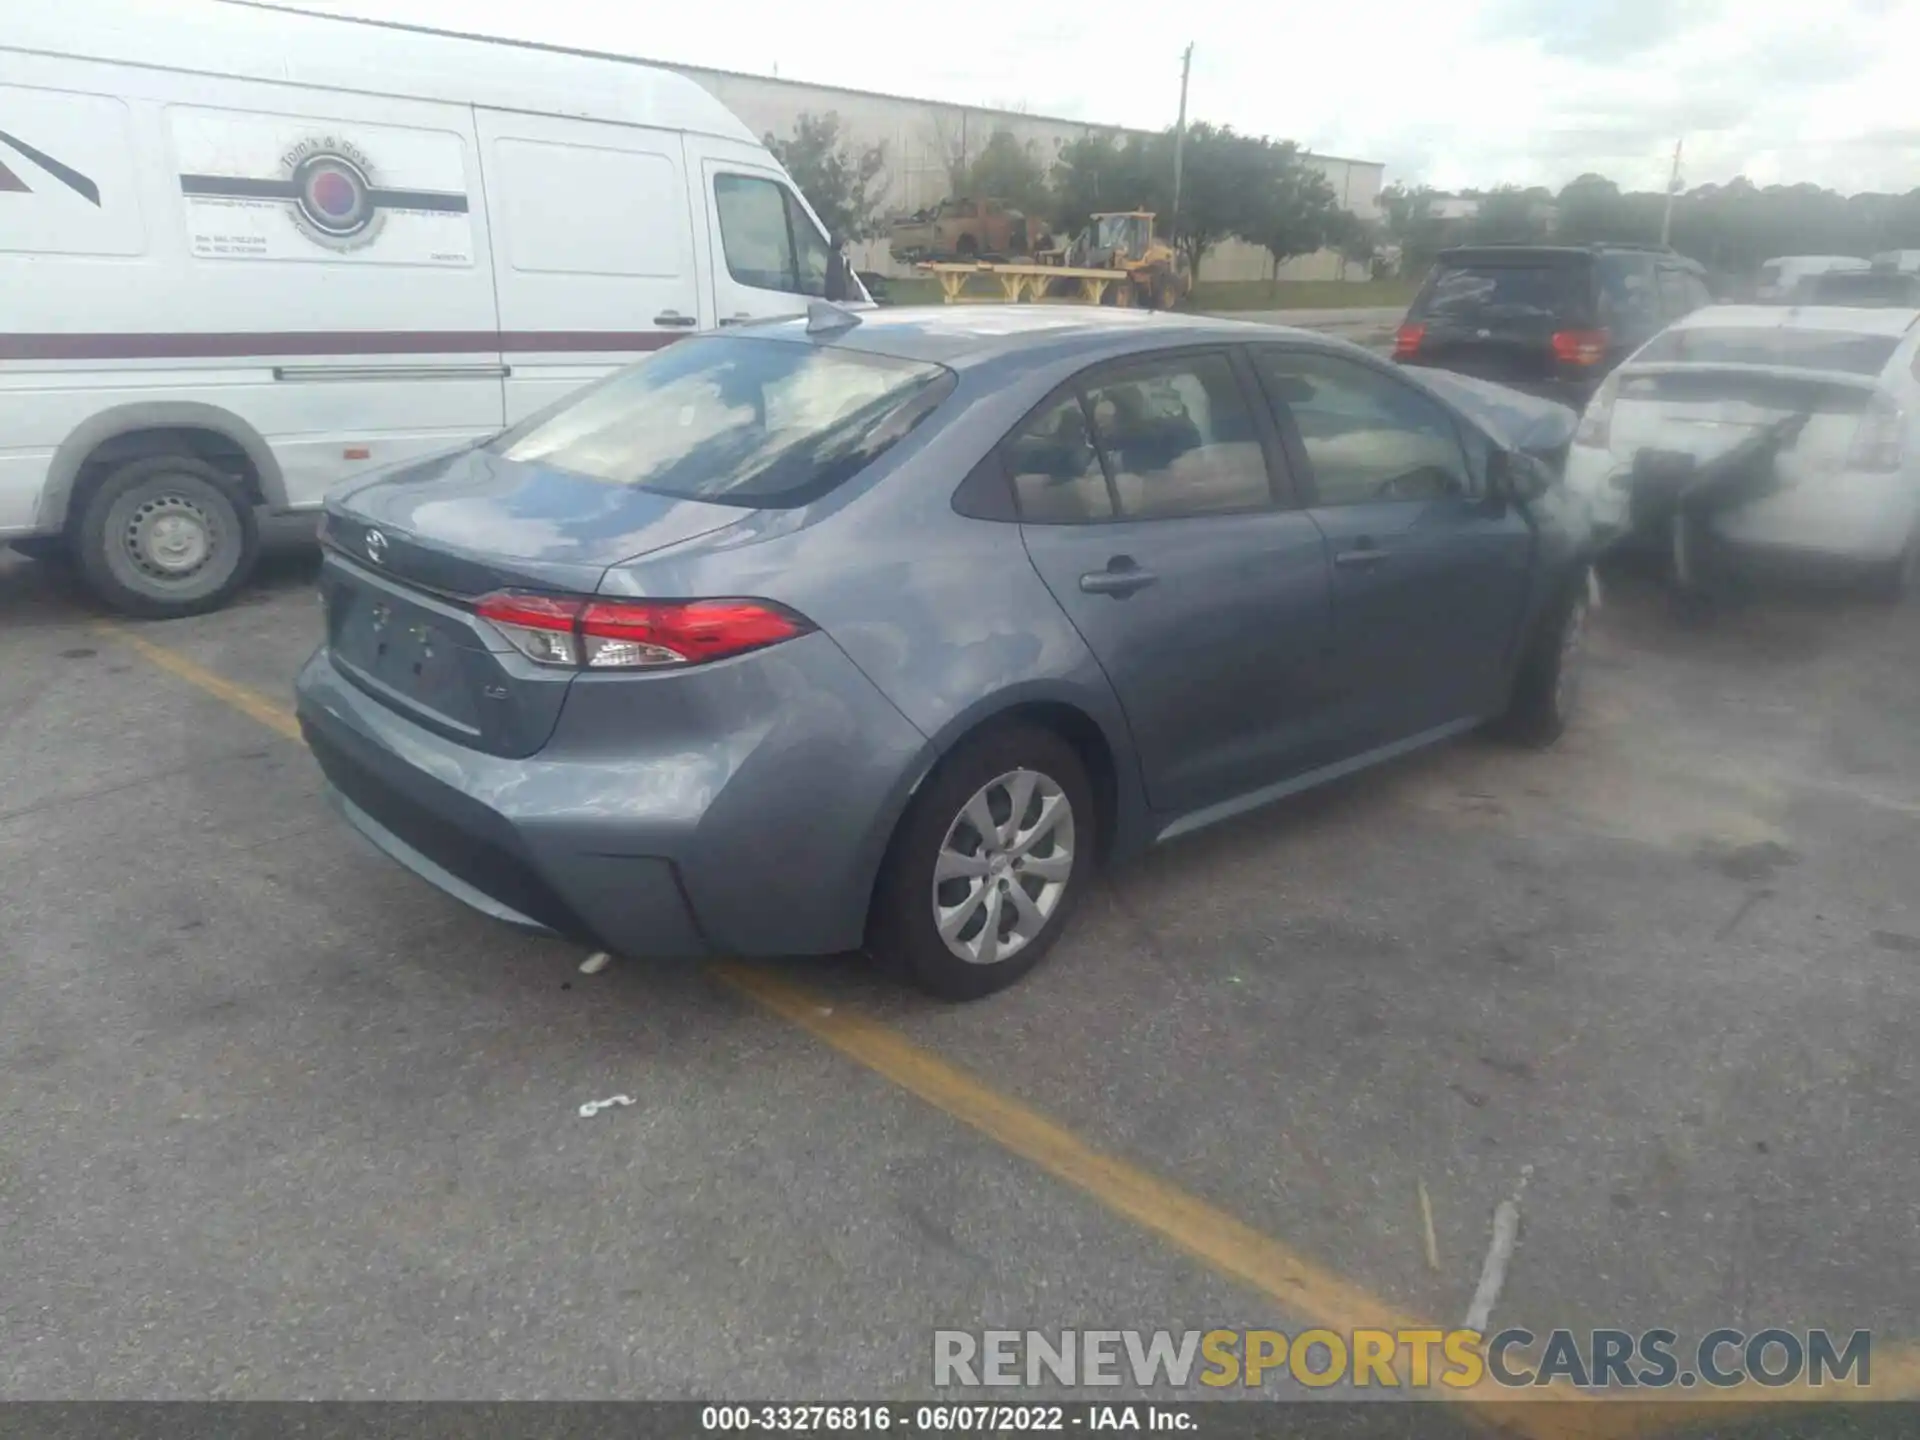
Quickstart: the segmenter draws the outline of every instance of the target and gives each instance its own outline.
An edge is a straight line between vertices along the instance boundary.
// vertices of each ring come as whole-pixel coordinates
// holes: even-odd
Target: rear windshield
[[[1898,337],[1770,326],[1727,328],[1698,327],[1669,330],[1652,341],[1636,356],[1636,362],[1667,362],[1788,367],[1863,376],[1878,376],[1886,367],[1900,342]]]
[[[1435,273],[1415,310],[1420,317],[1440,319],[1494,318],[1525,319],[1561,317],[1582,302],[1584,269],[1567,264],[1443,263]]]
[[[942,366],[805,343],[725,336],[689,339],[592,386],[498,437],[488,448],[512,461],[547,465],[589,478],[690,499],[769,509],[806,503],[859,472],[911,430],[952,389],[953,374]]]

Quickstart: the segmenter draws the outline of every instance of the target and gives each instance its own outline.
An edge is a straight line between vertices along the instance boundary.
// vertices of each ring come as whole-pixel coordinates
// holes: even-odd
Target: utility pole
[[[1172,212],[1169,218],[1168,232],[1170,239],[1177,231],[1182,183],[1182,167],[1189,77],[1193,46],[1190,42],[1183,53],[1180,92],[1173,161]]]
[[[1665,248],[1669,243],[1675,196],[1680,186],[1680,169],[1683,138],[1676,141],[1665,201],[1660,244]]]

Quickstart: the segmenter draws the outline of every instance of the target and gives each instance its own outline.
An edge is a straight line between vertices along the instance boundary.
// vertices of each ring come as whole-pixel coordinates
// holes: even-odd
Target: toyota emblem
[[[383,533],[377,529],[370,528],[365,535],[365,547],[368,559],[377,564],[384,564],[388,542]]]

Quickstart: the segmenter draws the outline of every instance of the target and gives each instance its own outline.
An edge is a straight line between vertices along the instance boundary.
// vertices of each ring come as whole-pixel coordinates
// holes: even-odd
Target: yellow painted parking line
[[[302,737],[292,708],[249,687],[230,681],[174,650],[148,641],[130,627],[110,622],[98,622],[95,627],[97,631],[133,649],[157,667],[195,686],[288,739],[298,740]]]
[[[844,1009],[761,966],[728,961],[712,967],[720,981],[844,1055],[1223,1275],[1278,1302],[1292,1314],[1325,1329],[1444,1329],[1391,1304],[1205,1201],[1117,1156],[1103,1152],[1047,1117],[872,1019]],[[1850,1386],[1762,1388],[1753,1384],[1673,1401],[1607,1401],[1558,1383],[1526,1391],[1505,1390],[1485,1379],[1472,1389],[1426,1392],[1470,1407],[1482,1417],[1528,1440],[1631,1440],[1700,1421],[1704,1416],[1776,1403],[1857,1398],[1861,1392]],[[292,708],[116,624],[104,621],[98,629],[159,667],[290,739],[301,738]],[[1901,1346],[1874,1354],[1871,1399],[1920,1399],[1920,1346]]]

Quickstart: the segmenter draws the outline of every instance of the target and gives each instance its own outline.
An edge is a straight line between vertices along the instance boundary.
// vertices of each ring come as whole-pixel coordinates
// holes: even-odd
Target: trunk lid
[[[336,494],[329,500],[321,593],[332,660],[345,676],[393,709],[447,737],[491,754],[518,758],[536,753],[551,735],[575,671],[535,665],[474,612],[474,602],[491,591],[509,589],[592,595],[613,563],[712,533],[742,518],[743,509],[600,482],[474,448],[376,476]]]
[[[1688,454],[1703,463],[1715,459],[1766,426],[1797,413],[1810,417],[1795,439],[1778,453],[1773,471],[1782,487],[1818,482],[1845,469],[1858,427],[1878,388],[1867,378],[1757,367],[1642,366],[1622,375],[1612,412],[1609,449],[1625,465],[1641,448]]]

